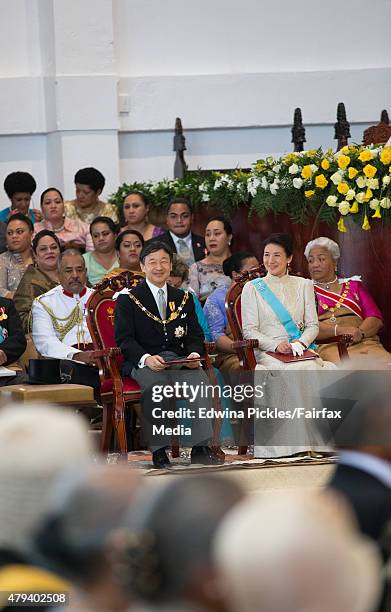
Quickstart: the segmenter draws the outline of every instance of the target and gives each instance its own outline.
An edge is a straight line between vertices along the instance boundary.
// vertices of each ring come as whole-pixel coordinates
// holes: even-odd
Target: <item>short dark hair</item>
[[[90,234],[92,235],[93,226],[99,223],[105,224],[108,226],[110,230],[113,234],[117,234],[117,226],[115,222],[109,217],[103,216],[98,216],[91,222],[90,227]]]
[[[74,179],[75,183],[87,185],[95,192],[99,190],[103,190],[105,183],[105,178],[102,173],[98,170],[92,167],[86,167],[88,168],[79,169],[76,173]]]
[[[38,244],[41,239],[47,236],[53,239],[57,244],[61,252],[61,245],[59,240],[57,236],[54,232],[47,229],[42,229],[44,230],[39,231],[34,237],[32,241],[32,249],[35,254],[37,251]]]
[[[241,251],[235,253],[223,261],[223,271],[225,276],[232,278],[233,271],[234,272],[240,273],[242,266],[243,262],[247,259],[251,258],[256,256],[254,254],[247,251]]]
[[[143,237],[141,233],[136,230],[134,230],[128,229],[130,230],[125,230],[120,233],[117,237],[115,243],[115,247],[118,252],[122,243],[126,235],[135,235],[140,241],[143,248],[145,243],[145,242]]]
[[[33,224],[30,218],[25,215],[19,212],[9,216],[8,221],[7,219],[6,224],[7,228],[8,226],[11,222],[16,220],[24,222],[29,228],[29,229],[32,233],[34,230]]]
[[[213,221],[217,221],[222,223],[224,227],[224,229],[227,235],[232,235],[233,233],[232,225],[230,223],[225,217],[221,215],[218,215],[211,218],[207,220],[207,225],[211,222]]]
[[[165,243],[157,240],[147,241],[140,254],[140,260],[144,265],[145,258],[149,255],[160,250],[165,251],[169,255],[171,263],[173,260],[173,252],[171,248]]]
[[[6,178],[4,182],[4,189],[8,197],[11,199],[15,193],[20,192],[29,193],[31,196],[35,191],[37,186],[34,178],[30,173],[19,171],[15,171],[17,172],[10,173]]]
[[[282,247],[285,252],[287,257],[293,256],[293,240],[291,235],[286,233],[272,233],[264,242],[264,248],[270,244],[274,244]]]
[[[193,214],[194,210],[192,205],[189,200],[183,197],[175,197],[169,201],[169,203],[166,211],[168,215],[170,209],[173,204],[178,204],[176,203],[185,204],[188,208],[190,213]]]
[[[63,202],[64,200],[63,196],[60,190],[54,187],[49,187],[42,192],[40,198],[40,202],[41,208],[43,204],[43,200],[46,194],[51,191],[55,191],[60,197]]]

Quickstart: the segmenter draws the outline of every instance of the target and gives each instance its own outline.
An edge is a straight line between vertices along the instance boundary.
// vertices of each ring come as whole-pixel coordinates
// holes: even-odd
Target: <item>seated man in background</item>
[[[32,308],[32,335],[34,344],[38,352],[44,357],[55,358],[64,360],[61,365],[64,369],[69,370],[70,382],[99,388],[99,376],[97,368],[91,367],[94,361],[91,338],[87,325],[85,313],[86,303],[93,290],[86,287],[87,279],[85,263],[83,257],[77,249],[68,249],[59,256],[59,279],[61,284],[57,286],[35,299]]]
[[[14,363],[21,357],[26,348],[26,339],[23,330],[21,321],[12,300],[0,297],[0,366],[5,367],[10,371],[10,376],[0,367],[0,386],[16,384],[25,382],[26,377],[19,365]],[[15,370],[16,374],[12,374]]]
[[[189,266],[196,261],[203,259],[205,255],[205,241],[203,237],[192,232],[191,228],[193,221],[193,209],[189,201],[184,198],[176,197],[168,204],[166,223],[168,231],[161,235],[155,239],[163,242],[169,246],[175,254],[175,251]]]
[[[166,284],[171,272],[173,254],[169,247],[161,242],[150,241],[144,248],[140,257],[142,270],[147,279],[126,293],[118,296],[115,318],[115,333],[117,344],[122,350],[125,360],[123,368],[124,375],[133,377],[140,385],[143,393],[142,397],[144,428],[148,444],[153,453],[153,463],[155,467],[163,468],[170,464],[164,449],[170,444],[171,436],[166,426],[167,418],[165,411],[170,409],[167,396],[154,401],[154,389],[179,382],[184,386],[191,384],[197,389],[209,383],[205,373],[199,370],[199,361],[195,361],[186,366],[194,371],[167,370],[169,360],[199,357],[204,351],[203,334],[197,319],[193,298],[190,294]],[[197,395],[190,404],[194,414],[189,434],[192,448],[191,462],[208,464],[219,463],[218,458],[212,454],[208,444],[212,431],[209,419],[199,419],[199,407],[212,408],[210,398],[202,398]],[[154,409],[162,407],[159,417],[153,417]]]

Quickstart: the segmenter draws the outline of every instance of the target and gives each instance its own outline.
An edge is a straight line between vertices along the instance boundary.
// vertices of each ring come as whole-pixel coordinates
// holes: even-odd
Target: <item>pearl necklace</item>
[[[323,287],[327,290],[329,290],[331,285],[335,283],[338,279],[336,275],[335,278],[333,280],[324,282],[317,281],[313,281],[314,284]]]

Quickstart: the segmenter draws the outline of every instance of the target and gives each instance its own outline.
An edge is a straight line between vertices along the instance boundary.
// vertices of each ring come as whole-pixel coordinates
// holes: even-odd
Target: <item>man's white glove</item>
[[[293,342],[289,344],[291,344],[292,350],[294,356],[302,356],[304,352],[304,348],[302,344],[299,342]]]

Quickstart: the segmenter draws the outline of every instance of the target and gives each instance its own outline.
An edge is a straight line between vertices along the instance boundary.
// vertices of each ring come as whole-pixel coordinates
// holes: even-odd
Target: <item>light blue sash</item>
[[[293,320],[289,312],[264,281],[262,278],[258,278],[251,281],[253,285],[265,301],[272,309],[284,327],[288,335],[289,343],[300,338],[302,334],[295,322]],[[315,349],[316,345],[313,343],[307,348]]]

